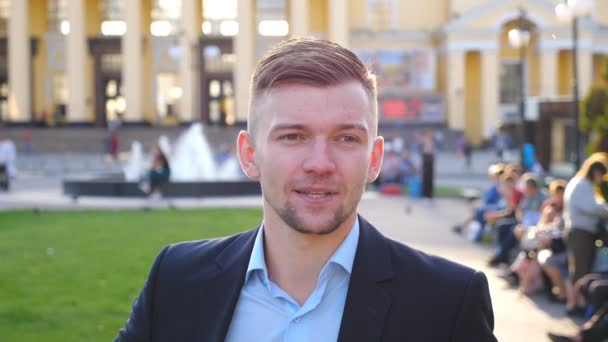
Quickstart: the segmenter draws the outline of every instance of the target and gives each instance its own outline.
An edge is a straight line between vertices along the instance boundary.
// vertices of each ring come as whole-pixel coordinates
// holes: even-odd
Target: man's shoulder
[[[236,247],[239,249],[245,248],[245,246],[251,237],[255,235],[257,228],[252,230],[221,238],[187,241],[171,244],[165,247],[161,254],[162,259],[161,262],[164,266],[168,264],[179,269],[191,267],[201,267],[216,259],[220,258],[221,253],[231,247]]]

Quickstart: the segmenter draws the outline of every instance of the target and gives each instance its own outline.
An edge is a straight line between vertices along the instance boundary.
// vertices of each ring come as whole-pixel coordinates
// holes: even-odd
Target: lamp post
[[[508,39],[511,46],[519,50],[519,77],[520,81],[519,90],[519,101],[518,106],[519,122],[519,142],[520,162],[523,170],[524,166],[524,151],[523,147],[528,140],[525,130],[526,91],[525,75],[526,47],[530,40],[530,32],[526,27],[525,15],[526,16],[525,10],[521,9],[518,21],[518,27],[508,31]]]
[[[575,154],[575,158],[574,162],[575,170],[578,170],[581,164],[581,155],[580,142],[581,138],[579,126],[579,103],[578,66],[578,28],[579,18],[587,15],[591,12],[588,0],[568,0],[564,3],[558,4],[555,8],[556,15],[559,21],[566,22],[571,24],[572,40],[572,68],[573,76],[572,80],[573,102],[574,124],[573,131]]]

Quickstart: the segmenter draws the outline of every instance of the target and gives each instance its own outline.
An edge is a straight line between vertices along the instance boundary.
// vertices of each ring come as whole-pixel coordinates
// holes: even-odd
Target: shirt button
[[[301,320],[301,318],[299,317],[295,318],[294,321],[295,323],[299,323]]]

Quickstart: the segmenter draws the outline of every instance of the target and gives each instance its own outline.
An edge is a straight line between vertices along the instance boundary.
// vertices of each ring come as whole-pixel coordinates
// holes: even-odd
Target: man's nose
[[[319,173],[321,174],[334,172],[336,167],[334,158],[332,150],[330,145],[327,141],[319,139],[314,141],[309,150],[303,164],[304,171],[309,172]]]

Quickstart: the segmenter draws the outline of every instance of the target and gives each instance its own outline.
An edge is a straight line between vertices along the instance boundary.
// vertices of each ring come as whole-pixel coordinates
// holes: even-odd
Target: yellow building
[[[510,31],[523,25],[531,33],[525,48],[524,83],[529,119],[535,119],[535,102],[571,95],[572,55],[571,25],[558,20],[554,10],[559,0],[176,0],[0,0],[0,119],[9,124],[38,122],[104,125],[119,117],[125,122],[161,125],[200,120],[211,123],[234,124],[245,120],[250,75],[259,57],[271,45],[289,36],[312,36],[336,41],[354,50],[372,67],[379,79],[381,120],[388,123],[445,124],[451,129],[462,130],[476,143],[488,138],[500,123],[518,122],[520,50],[511,46],[508,37]],[[591,14],[579,19],[578,73],[581,94],[602,77],[604,56],[608,53],[608,1],[588,0]]]

